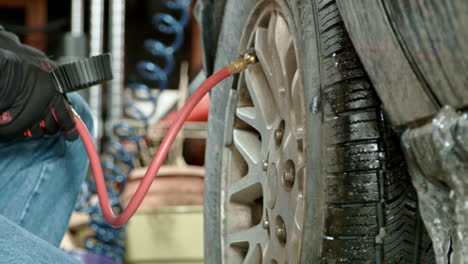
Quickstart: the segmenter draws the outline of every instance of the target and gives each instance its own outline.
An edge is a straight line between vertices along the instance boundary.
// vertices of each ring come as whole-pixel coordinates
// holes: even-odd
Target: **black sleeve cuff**
[[[17,55],[10,51],[0,48],[0,113],[4,112],[7,109],[13,104],[18,94],[22,81],[23,69],[21,59]]]

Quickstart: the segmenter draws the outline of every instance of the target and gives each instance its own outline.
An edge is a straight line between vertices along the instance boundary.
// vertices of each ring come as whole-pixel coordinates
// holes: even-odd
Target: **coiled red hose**
[[[128,205],[120,215],[115,216],[110,205],[102,168],[98,154],[92,138],[86,126],[78,116],[76,119],[76,127],[79,134],[86,149],[90,162],[98,194],[100,206],[103,212],[105,218],[111,226],[119,227],[125,224],[134,214],[142,202],[168,153],[176,137],[187,118],[201,99],[217,84],[231,75],[230,70],[226,67],[211,76],[197,89],[184,106],[178,113],[175,119],[164,138],[157,152],[153,158],[145,175],[140,183],[136,192]]]

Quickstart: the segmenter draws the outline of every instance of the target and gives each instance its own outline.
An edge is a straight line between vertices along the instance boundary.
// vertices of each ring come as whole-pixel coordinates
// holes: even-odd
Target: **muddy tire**
[[[417,212],[416,196],[409,179],[397,138],[387,123],[379,101],[349,38],[334,0],[284,1],[235,1],[227,2],[225,17],[219,43],[216,65],[220,67],[245,50],[255,49],[261,62],[236,79],[227,82],[213,91],[206,164],[207,174],[205,192],[205,263],[429,263],[434,262],[432,247]],[[284,134],[281,140],[276,139],[278,129]],[[286,37],[290,35],[291,43],[285,45]],[[264,121],[257,121],[262,114]]]

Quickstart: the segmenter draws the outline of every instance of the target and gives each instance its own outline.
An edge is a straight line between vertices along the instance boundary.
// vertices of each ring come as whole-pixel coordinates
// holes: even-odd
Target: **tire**
[[[277,249],[285,253],[271,252],[279,238],[273,239],[275,229],[271,225],[279,225],[269,213],[274,211],[268,203],[268,196],[272,194],[267,184],[262,185],[261,192],[267,199],[257,197],[252,201],[240,202],[230,196],[231,179],[240,165],[236,167],[238,147],[235,141],[236,130],[253,133],[251,128],[239,119],[237,109],[246,105],[245,90],[241,84],[248,81],[246,73],[235,80],[229,80],[212,92],[208,145],[206,155],[207,177],[205,183],[205,255],[206,263],[390,263],[434,263],[432,246],[417,212],[416,195],[411,185],[396,136],[387,125],[381,105],[349,39],[338,9],[334,0],[284,1],[245,1],[233,0],[227,3],[215,64],[217,69],[227,64],[251,45],[252,37],[247,34],[263,23],[260,17],[270,8],[277,10],[287,23],[294,43],[295,54],[302,90],[300,108],[292,107],[296,116],[303,110],[305,126],[305,137],[298,152],[303,152],[305,159],[303,179],[299,175],[286,192],[298,187],[303,201],[302,207],[296,204],[296,208],[291,217],[299,224],[300,237],[289,237],[289,233]],[[266,228],[270,241],[267,247],[259,242],[233,243],[228,237],[232,234],[261,225],[266,218],[268,224]],[[296,257],[287,243],[295,243],[292,249],[299,248]],[[270,164],[264,174],[270,179]],[[285,220],[282,224],[288,231],[288,225]],[[243,208],[239,211],[231,211],[238,207]],[[286,124],[294,122],[283,119]],[[296,217],[300,210],[303,216]],[[263,140],[263,133],[258,138]]]

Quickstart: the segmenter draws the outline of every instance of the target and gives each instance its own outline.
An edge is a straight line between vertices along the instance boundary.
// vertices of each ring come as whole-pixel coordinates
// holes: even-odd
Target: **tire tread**
[[[324,117],[326,133],[326,144],[324,152],[326,159],[325,171],[328,190],[328,206],[326,210],[324,242],[322,252],[322,263],[419,263],[423,260],[428,263],[434,263],[430,240],[420,222],[417,229],[419,218],[415,193],[410,181],[399,147],[397,137],[387,126],[379,101],[347,34],[335,0],[316,0],[318,29],[322,56],[322,88],[325,96]]]

